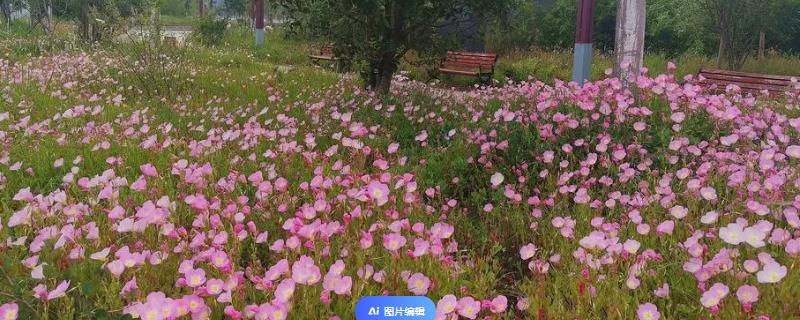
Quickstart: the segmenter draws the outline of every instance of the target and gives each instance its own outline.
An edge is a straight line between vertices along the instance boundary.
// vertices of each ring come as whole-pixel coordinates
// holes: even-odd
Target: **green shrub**
[[[221,44],[224,37],[228,22],[227,19],[222,19],[216,18],[213,14],[209,14],[199,20],[195,27],[193,35],[194,40],[195,40],[201,44],[208,46],[215,46]]]

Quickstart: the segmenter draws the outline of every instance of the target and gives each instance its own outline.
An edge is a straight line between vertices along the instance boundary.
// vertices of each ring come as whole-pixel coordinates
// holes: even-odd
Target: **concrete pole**
[[[618,0],[618,8],[616,26],[615,51],[615,73],[623,83],[627,83],[630,75],[638,75],[643,65],[643,61],[646,21],[646,0]]]
[[[255,0],[255,42],[256,46],[262,46],[264,43],[265,34],[264,11],[264,0]]]
[[[591,80],[591,67],[593,50],[592,41],[592,34],[594,19],[594,15],[596,4],[596,0],[577,0],[576,40],[575,45],[572,80],[583,86],[586,80]]]

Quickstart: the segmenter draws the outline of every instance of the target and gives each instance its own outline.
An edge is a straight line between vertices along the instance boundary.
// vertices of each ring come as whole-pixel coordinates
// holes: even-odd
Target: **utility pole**
[[[265,34],[264,11],[264,0],[255,0],[255,42],[256,46],[262,46],[264,43]]]
[[[586,80],[591,80],[591,69],[593,50],[592,39],[592,35],[594,19],[594,15],[596,4],[596,0],[577,0],[576,44],[575,44],[572,80],[583,86]]]
[[[630,74],[638,75],[642,67],[643,61],[646,21],[646,0],[618,0],[618,6],[616,26],[615,51],[615,64],[614,68],[615,74],[621,81],[627,85]]]

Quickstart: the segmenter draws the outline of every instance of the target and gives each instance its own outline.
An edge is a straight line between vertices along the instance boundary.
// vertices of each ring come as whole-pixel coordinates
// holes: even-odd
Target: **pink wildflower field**
[[[703,90],[692,77],[643,74],[630,82],[630,91],[613,77],[588,84],[527,82],[453,90],[396,77],[391,98],[380,98],[364,90],[354,78],[303,66],[285,75],[245,55],[185,56],[204,62],[185,65],[177,58],[164,56],[166,69],[157,73],[132,58],[101,51],[90,53],[67,52],[20,60],[0,60],[0,319],[354,319],[353,310],[361,296],[425,295],[437,304],[436,319],[799,319],[800,309],[800,84],[787,93],[745,93],[732,86],[723,91]]]

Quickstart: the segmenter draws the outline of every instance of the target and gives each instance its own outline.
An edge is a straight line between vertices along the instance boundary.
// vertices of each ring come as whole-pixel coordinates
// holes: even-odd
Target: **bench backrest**
[[[699,83],[709,86],[716,85],[718,90],[724,90],[728,85],[733,84],[739,86],[743,91],[750,92],[759,92],[765,90],[772,92],[782,92],[790,89],[793,85],[789,76],[784,76],[761,74],[750,73],[721,70],[701,70],[697,75],[706,78]]]
[[[496,54],[488,53],[479,53],[457,52],[450,51],[447,54],[443,62],[444,65],[448,65],[472,67],[484,69],[493,69],[498,57]]]

